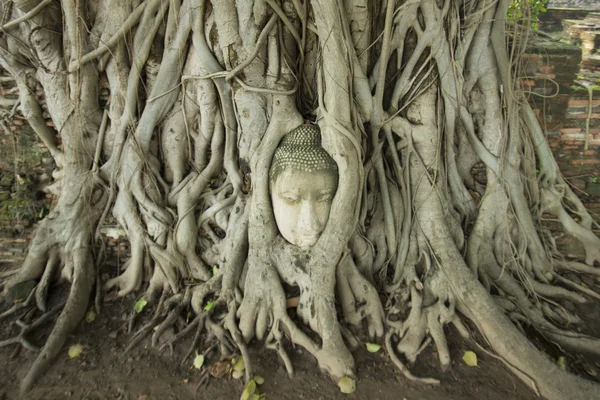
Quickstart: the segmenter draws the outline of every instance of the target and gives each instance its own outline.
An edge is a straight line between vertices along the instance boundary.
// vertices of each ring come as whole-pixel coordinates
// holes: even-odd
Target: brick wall
[[[562,174],[573,187],[576,193],[592,213],[595,220],[600,221],[600,195],[596,181],[600,181],[600,90],[594,87],[591,104],[588,91],[579,84],[578,76],[581,72],[582,62],[581,48],[573,45],[552,42],[542,39],[530,45],[526,54],[522,55],[523,71],[527,77],[521,81],[523,88],[530,91],[529,101],[547,135],[549,143]],[[592,105],[587,138],[587,150],[585,146],[589,105]]]
[[[521,56],[522,73],[524,77],[521,81],[522,88],[529,93],[528,99],[546,132],[550,135],[559,135],[561,130],[564,126],[567,112],[574,90],[574,81],[579,71],[581,59],[581,51],[577,46],[541,39],[530,43],[526,53]]]
[[[586,8],[557,8],[561,6],[555,7],[551,5],[546,12],[539,14],[539,30],[546,32],[561,32],[564,28],[564,24],[569,22],[567,21],[582,20],[594,9],[592,7]]]

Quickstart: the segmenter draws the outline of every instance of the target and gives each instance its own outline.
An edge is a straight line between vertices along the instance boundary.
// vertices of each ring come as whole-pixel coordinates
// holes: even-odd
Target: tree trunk
[[[96,308],[103,293],[112,298],[144,289],[143,299],[158,303],[155,317],[132,337],[132,347],[152,331],[152,344],[169,345],[194,329],[217,338],[223,356],[241,352],[248,382],[254,377],[246,346],[254,336],[279,353],[290,375],[294,372],[283,343],[293,342],[313,354],[321,367],[334,378],[354,377],[355,364],[348,346],[358,340],[383,341],[393,361],[408,378],[436,384],[433,379],[416,377],[407,368],[433,340],[443,369],[451,365],[444,326],[451,324],[467,337],[466,321],[476,326],[496,354],[518,376],[547,399],[588,399],[597,397],[598,386],[561,370],[519,331],[522,324],[532,325],[557,344],[580,352],[600,353],[600,341],[567,328],[578,317],[565,312],[559,301],[599,301],[599,294],[563,278],[564,269],[600,278],[600,240],[591,231],[593,220],[562,178],[539,125],[520,91],[509,56],[524,45],[518,30],[509,35],[504,31],[508,0],[491,4],[481,1],[256,0],[244,2],[229,0],[105,0],[98,2],[21,0],[1,3],[11,14],[4,22],[0,62],[18,81],[22,113],[49,149],[58,167],[51,190],[58,197],[52,210],[39,227],[23,266],[3,282],[6,294],[18,283],[36,279],[37,286],[25,304],[2,313],[1,319],[34,306],[47,316],[57,313],[45,305],[49,284],[59,275],[71,283],[71,293],[48,340],[21,386],[28,391],[46,370],[88,308],[94,285]],[[336,162],[339,178],[326,225],[314,246],[303,250],[282,238],[272,210],[269,175],[272,160],[283,136],[305,123],[319,125],[325,150]],[[132,249],[121,274],[102,283],[99,269],[103,245],[99,230],[112,216],[127,233]],[[539,224],[542,212],[556,215],[564,230],[583,243],[585,259],[564,261]],[[34,89],[41,86],[56,132],[46,127]],[[480,161],[486,166],[487,186],[476,183],[470,169]],[[99,88],[108,89],[108,103],[100,102]],[[191,313],[195,317],[183,325],[179,316]],[[482,199],[478,205],[471,194],[477,191]]]

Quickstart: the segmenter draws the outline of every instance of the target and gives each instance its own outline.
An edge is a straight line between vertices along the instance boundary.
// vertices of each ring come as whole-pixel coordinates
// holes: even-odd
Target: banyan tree
[[[152,345],[175,343],[194,332],[218,342],[221,355],[240,354],[245,361],[247,382],[254,377],[248,346],[264,346],[277,352],[290,375],[294,368],[286,351],[292,342],[316,357],[319,367],[336,380],[355,376],[355,362],[349,346],[366,341],[380,343],[406,378],[436,384],[436,380],[410,372],[421,351],[436,351],[442,370],[451,362],[445,335],[478,333],[486,345],[514,373],[546,399],[591,399],[600,396],[598,385],[564,371],[532,344],[524,329],[530,327],[556,345],[574,352],[600,354],[600,341],[571,329],[581,318],[560,304],[598,301],[600,294],[564,276],[566,272],[600,278],[600,241],[591,230],[595,222],[560,173],[539,123],[518,84],[519,59],[531,30],[526,26],[506,22],[509,0],[2,0],[1,66],[17,80],[21,112],[54,157],[53,206],[36,231],[23,265],[2,275],[3,297],[24,282],[35,282],[25,301],[4,308],[3,318],[37,309],[35,323],[22,329],[35,329],[39,322],[57,318],[50,335],[21,385],[27,392],[44,373],[91,305],[99,310],[104,299],[134,293],[154,309],[152,319],[131,318],[132,346],[151,336]],[[130,241],[131,255],[117,272],[105,261],[102,227],[115,220]],[[541,215],[552,214],[562,230],[585,248],[580,260],[561,254]],[[57,305],[46,300],[56,279],[71,287],[67,301]],[[29,344],[22,334],[10,343]],[[52,123],[46,124],[42,96]],[[483,171],[485,179],[475,179],[473,170]]]

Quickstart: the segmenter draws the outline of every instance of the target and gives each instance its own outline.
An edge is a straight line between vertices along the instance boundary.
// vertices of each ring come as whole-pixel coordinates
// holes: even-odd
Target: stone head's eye
[[[288,203],[296,203],[299,201],[299,197],[293,194],[285,193],[280,197],[284,198],[282,199]]]
[[[318,199],[319,202],[323,203],[327,203],[332,201],[332,195],[329,193],[325,193],[327,194],[322,194]]]

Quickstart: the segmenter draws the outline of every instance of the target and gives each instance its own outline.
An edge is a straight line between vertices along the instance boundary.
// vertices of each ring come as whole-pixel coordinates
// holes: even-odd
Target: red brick
[[[573,159],[572,164],[576,165],[585,164],[600,164],[600,158],[596,159],[580,159],[574,160]]]
[[[568,103],[569,107],[588,107],[589,103],[589,99],[583,99],[571,98]],[[593,106],[597,106],[600,105],[600,100],[593,100],[592,103]]]
[[[531,87],[536,86],[536,84],[534,80],[527,80],[523,79],[520,81],[521,85],[525,86],[529,86]]]
[[[555,74],[541,73],[536,73],[535,75],[535,79],[556,79],[556,75]]]

